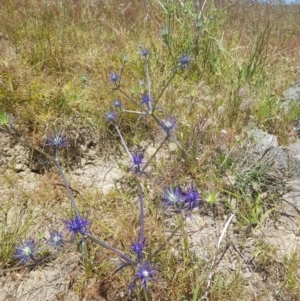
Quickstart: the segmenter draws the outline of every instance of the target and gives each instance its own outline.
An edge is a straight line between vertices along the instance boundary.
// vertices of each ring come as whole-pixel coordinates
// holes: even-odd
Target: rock
[[[283,92],[284,100],[289,102],[293,100],[300,100],[300,81],[297,81],[292,87]]]
[[[300,176],[300,143],[293,143],[286,148],[289,160],[289,164],[290,170],[294,175],[299,176]]]
[[[278,141],[276,136],[267,133],[255,127],[250,134],[254,140],[254,146],[250,152],[253,161],[260,161],[270,165],[270,170],[276,174],[282,177],[286,173],[288,166],[288,158],[286,152],[284,148],[278,145]]]
[[[297,81],[292,87],[283,92],[283,101],[281,107],[286,111],[288,110],[291,105],[291,103],[294,103],[300,100],[300,81]]]
[[[25,171],[27,168],[25,164],[19,163],[17,164],[16,164],[14,168],[15,172],[18,172],[16,173],[23,171]]]

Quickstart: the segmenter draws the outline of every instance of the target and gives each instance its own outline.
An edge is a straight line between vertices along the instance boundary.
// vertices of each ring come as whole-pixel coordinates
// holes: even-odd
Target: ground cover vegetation
[[[298,270],[299,256],[296,252],[283,258],[276,258],[276,253],[263,237],[256,241],[250,260],[246,262],[242,254],[252,233],[263,224],[276,222],[278,218],[277,206],[281,203],[281,181],[268,176],[268,162],[250,163],[245,152],[245,143],[249,126],[254,125],[276,136],[283,146],[297,139],[291,130],[291,122],[300,116],[300,108],[296,105],[284,111],[281,105],[281,95],[299,75],[300,57],[299,49],[300,27],[299,23],[300,9],[297,5],[272,5],[247,1],[178,1],[174,0],[140,1],[89,0],[1,1],[0,18],[0,131],[31,150],[31,169],[45,177],[39,191],[23,193],[17,203],[13,198],[1,202],[0,260],[1,276],[7,278],[10,273],[40,269],[71,253],[78,253],[81,271],[71,288],[81,300],[187,300],[263,300],[262,288],[250,287],[241,271],[244,263],[249,270],[264,274],[275,274],[273,282],[278,284],[273,300],[298,300],[300,296]],[[96,189],[69,185],[69,173],[80,166],[80,145],[85,143],[87,130],[95,134],[99,155],[107,162],[121,159],[119,168],[125,173],[121,184],[105,194]],[[222,226],[215,240],[215,247],[206,259],[200,258],[190,246],[189,238],[196,234],[187,230],[188,223],[195,223],[198,216],[220,221]],[[218,267],[230,246],[240,255],[240,267],[228,274]],[[221,246],[232,223],[238,238],[238,245],[227,241],[225,249]],[[3,175],[5,181],[14,185],[14,179]],[[13,207],[15,212],[8,223],[8,212]],[[174,240],[179,247],[179,255],[174,253]],[[92,287],[87,285],[89,279],[97,279]],[[64,190],[53,189],[53,181]],[[152,153],[145,150],[153,144]],[[62,212],[60,202],[66,204]]]

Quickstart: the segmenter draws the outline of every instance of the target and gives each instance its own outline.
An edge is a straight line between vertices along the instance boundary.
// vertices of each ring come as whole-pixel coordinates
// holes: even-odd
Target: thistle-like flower
[[[148,94],[143,94],[141,99],[141,103],[143,104],[147,104],[146,105],[148,109],[149,111],[151,107],[150,102],[151,104],[151,99]]]
[[[57,132],[59,133],[53,133],[51,137],[46,140],[45,146],[54,146],[57,150],[60,147],[67,147],[67,137],[63,135],[62,131]]]
[[[132,251],[137,255],[138,259],[138,260],[140,263],[142,259],[142,255],[145,245],[145,238],[143,241],[139,240],[137,242],[133,242],[131,246]]]
[[[173,187],[167,188],[166,188],[162,197],[164,204],[167,208],[171,208],[176,210],[174,211],[177,212],[181,210],[184,204],[184,196],[182,191],[180,187],[176,186]]]
[[[181,68],[187,69],[189,67],[192,60],[192,57],[188,55],[181,55],[179,59],[179,64]]]
[[[89,229],[91,225],[91,223],[88,219],[87,217],[75,216],[77,217],[72,218],[69,220],[64,220],[66,230],[67,230],[71,233],[72,237],[72,239],[78,234],[82,234],[80,235],[85,236],[91,231]]]
[[[115,99],[113,103],[113,105],[115,108],[119,108],[122,109],[123,107],[122,103],[119,99]]]
[[[107,121],[107,122],[114,123],[116,120],[117,116],[115,112],[114,111],[110,111],[106,113],[105,112],[105,117]]]
[[[149,49],[140,47],[140,53],[142,57],[147,57],[150,53]]]
[[[116,72],[112,72],[110,76],[110,81],[113,83],[117,83],[119,81],[120,77],[118,73]]]
[[[142,288],[144,288],[148,291],[149,283],[152,283],[154,279],[154,275],[155,275],[157,271],[155,269],[151,268],[150,264],[147,262],[143,262],[137,266],[137,271],[135,276],[133,280],[130,284],[129,286],[129,290],[133,290],[133,289],[135,286],[137,281],[139,281]]]
[[[37,245],[38,243],[33,240],[29,240],[25,241],[21,241],[19,246],[16,247],[16,250],[14,255],[13,256],[14,258],[19,260],[18,265],[25,264],[31,261],[31,260],[35,260],[36,250]]]
[[[188,190],[189,191],[184,192],[184,201],[185,205],[184,206],[187,211],[191,211],[196,208],[199,208],[202,204],[203,201],[201,197],[201,193],[199,190],[192,187]]]
[[[148,262],[144,262],[146,263],[142,263],[139,267],[138,265],[136,276],[135,274],[135,279],[140,281],[142,287],[148,289],[148,286],[149,282],[153,282],[153,277],[156,272],[157,271],[151,268],[149,263]]]
[[[173,130],[176,126],[176,122],[175,118],[171,117],[166,117],[161,121],[161,125],[165,132],[169,135],[170,135]]]
[[[48,241],[50,245],[51,246],[56,249],[57,249],[64,246],[65,242],[63,238],[63,234],[55,230],[50,232],[50,237]]]
[[[135,152],[132,157],[131,159],[132,163],[132,166],[135,172],[140,173],[143,165],[144,163],[143,161],[144,157],[142,153],[140,152]]]

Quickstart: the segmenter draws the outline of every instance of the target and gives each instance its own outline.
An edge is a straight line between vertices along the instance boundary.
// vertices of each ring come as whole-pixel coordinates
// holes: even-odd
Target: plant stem
[[[92,235],[91,234],[87,234],[87,238],[88,238],[97,244],[110,251],[116,254],[122,259],[129,263],[131,265],[136,266],[137,264],[137,263],[128,257],[123,253],[119,250],[112,247],[103,241],[102,241],[98,239]]]

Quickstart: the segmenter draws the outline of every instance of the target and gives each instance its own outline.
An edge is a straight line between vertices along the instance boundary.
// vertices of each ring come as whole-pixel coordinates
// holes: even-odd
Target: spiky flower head
[[[89,229],[91,225],[91,223],[88,219],[87,217],[75,216],[76,217],[69,219],[71,220],[64,220],[66,230],[68,230],[71,234],[73,239],[77,234],[81,234],[83,236],[85,236],[90,233],[90,230]]]
[[[122,109],[123,107],[122,103],[119,99],[115,99],[113,103],[113,105],[115,108],[119,108]]]
[[[141,171],[141,169],[144,163],[143,161],[144,157],[142,153],[140,152],[135,152],[132,157],[131,159],[132,165],[133,168],[135,172],[140,173]]]
[[[151,97],[150,99],[149,94],[146,94],[146,93],[142,95],[141,102],[142,104],[146,104],[146,105],[149,111],[151,108]]]
[[[175,118],[171,117],[166,117],[161,121],[161,125],[165,132],[169,135],[170,135],[172,131],[173,131],[176,126],[176,122]]]
[[[51,246],[56,249],[64,246],[65,242],[63,238],[63,234],[62,233],[55,230],[50,232],[50,237],[48,241],[50,245]]]
[[[105,112],[105,117],[107,121],[107,122],[114,123],[116,121],[117,115],[114,111],[110,111],[106,113]]]
[[[144,288],[148,291],[149,283],[152,283],[154,279],[154,275],[158,272],[150,266],[149,262],[142,262],[137,266],[137,270],[135,276],[133,280],[129,285],[129,290],[132,291],[136,285],[136,282],[139,282],[142,288]]]
[[[202,201],[201,193],[198,189],[191,187],[190,189],[185,192],[184,193],[184,201],[185,205],[184,206],[188,211],[192,211],[193,209],[198,208],[202,205],[203,199]]]
[[[63,135],[62,131],[60,131],[56,133],[52,133],[52,136],[46,140],[45,146],[54,146],[57,150],[60,147],[67,147],[67,137]]]
[[[28,240],[26,241],[21,241],[19,246],[16,247],[16,250],[13,256],[14,258],[19,260],[18,265],[25,264],[29,262],[33,259],[34,259],[36,252],[36,248],[38,244],[37,242],[34,242],[34,240]]]
[[[189,67],[192,60],[192,57],[188,55],[181,55],[179,59],[179,64],[181,68],[187,69]]]
[[[140,47],[140,53],[142,57],[147,57],[150,53],[149,49]]]
[[[174,187],[166,188],[165,189],[162,198],[163,201],[165,206],[168,208],[176,209],[175,210],[176,212],[180,211],[182,208],[184,204],[184,196],[182,191],[180,187],[178,186],[172,186]]]
[[[117,83],[119,81],[120,77],[118,73],[116,72],[112,72],[110,76],[110,81],[113,83]]]
[[[153,278],[157,271],[151,268],[149,263],[147,262],[145,262],[138,266],[136,276],[135,274],[135,279],[140,281],[141,287],[148,289],[148,286],[149,282],[153,282]]]
[[[143,241],[139,240],[137,241],[132,243],[131,248],[133,252],[137,255],[139,263],[142,259],[142,254],[144,250],[145,244],[145,238]]]

